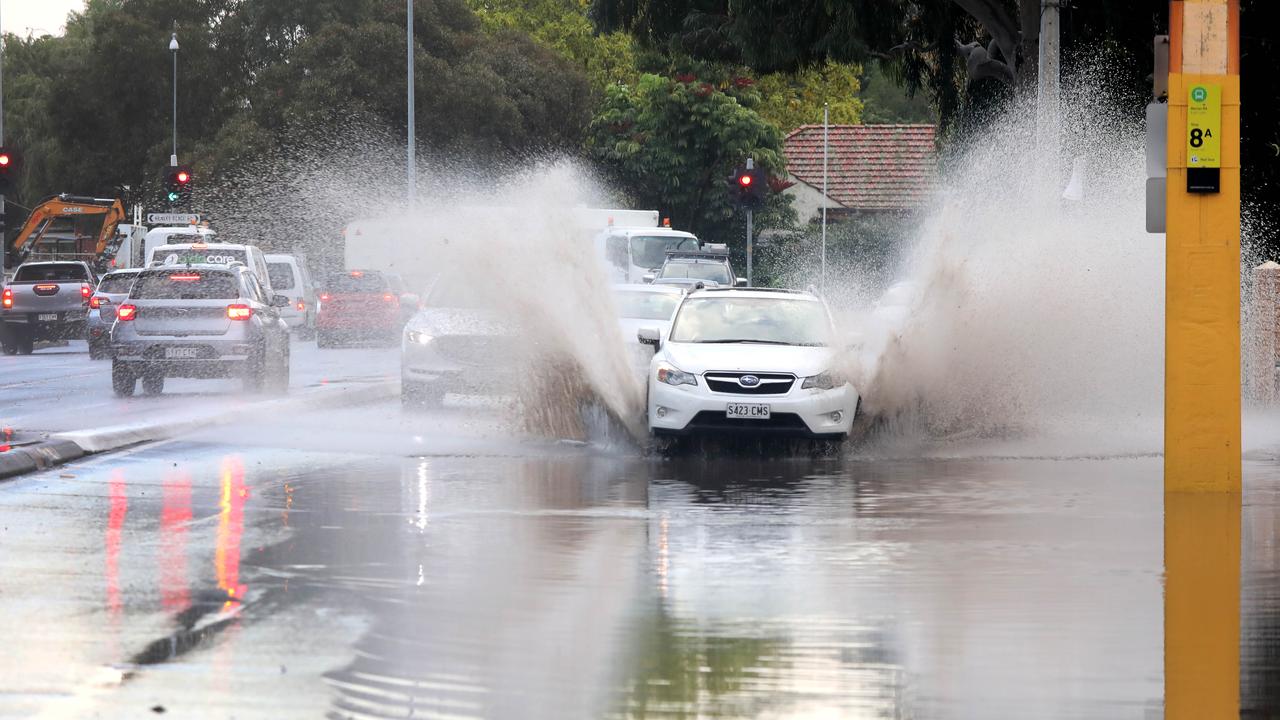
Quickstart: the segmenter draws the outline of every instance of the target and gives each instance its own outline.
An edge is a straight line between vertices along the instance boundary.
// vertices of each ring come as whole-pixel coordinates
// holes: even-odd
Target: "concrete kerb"
[[[189,432],[232,422],[248,413],[258,415],[300,409],[365,404],[398,397],[400,390],[399,381],[389,380],[375,383],[322,388],[238,407],[224,408],[212,413],[158,422],[145,422],[87,430],[58,433],[43,441],[15,448],[0,455],[0,479],[49,468],[92,454],[108,452],[143,443],[173,438]]]

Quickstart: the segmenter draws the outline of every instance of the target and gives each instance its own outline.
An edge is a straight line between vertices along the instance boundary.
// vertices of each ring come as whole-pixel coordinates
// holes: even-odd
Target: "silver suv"
[[[285,296],[268,297],[255,274],[242,265],[172,265],[149,268],[139,273],[126,300],[116,308],[116,319],[110,334],[113,389],[118,396],[132,396],[139,378],[146,394],[162,393],[166,377],[207,378],[241,377],[246,390],[284,392],[289,384],[289,331],[278,310],[289,302]]]

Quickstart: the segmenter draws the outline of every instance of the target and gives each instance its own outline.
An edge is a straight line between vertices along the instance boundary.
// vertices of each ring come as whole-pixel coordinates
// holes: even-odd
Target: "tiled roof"
[[[937,165],[934,125],[831,125],[828,137],[828,196],[848,208],[858,210],[900,210],[918,208],[934,187]],[[821,125],[806,125],[795,130],[784,139],[784,152],[791,175],[821,191],[823,166],[823,129]]]

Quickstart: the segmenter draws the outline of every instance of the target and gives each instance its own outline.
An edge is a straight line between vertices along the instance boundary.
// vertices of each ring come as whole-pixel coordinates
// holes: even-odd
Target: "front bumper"
[[[840,438],[849,434],[858,405],[859,395],[849,384],[831,390],[801,389],[799,379],[786,395],[746,395],[712,392],[707,386],[704,378],[699,377],[697,386],[670,386],[650,378],[648,400],[649,428],[655,434],[678,435],[713,434],[768,435],[825,438]],[[771,420],[726,418],[726,408],[731,403],[764,404],[770,406]],[[832,415],[838,412],[841,417],[837,420]]]

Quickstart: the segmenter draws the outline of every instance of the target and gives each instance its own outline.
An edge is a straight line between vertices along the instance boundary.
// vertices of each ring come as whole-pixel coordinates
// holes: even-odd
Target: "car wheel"
[[[445,394],[445,388],[438,383],[430,383],[402,380],[402,388],[401,397],[402,405],[406,407],[423,408],[438,408],[442,406]]]
[[[677,454],[683,449],[684,445],[683,438],[677,436],[663,435],[657,435],[653,437],[653,448],[659,454],[667,456]]]
[[[104,342],[96,342],[90,341],[88,344],[88,355],[91,360],[100,360],[104,359],[108,356]]]
[[[136,376],[128,366],[118,360],[113,360],[112,367],[112,384],[115,395],[122,397],[129,397],[134,394],[136,385]]]
[[[29,355],[33,353],[34,349],[34,340],[31,331],[20,330],[15,332],[16,336],[14,340],[17,349],[17,353],[23,355]]]
[[[331,348],[336,347],[336,343],[333,334],[322,330],[318,330],[316,336],[317,347],[322,348]]]
[[[158,395],[164,392],[165,378],[163,375],[153,372],[144,372],[141,378],[143,392],[148,395]]]
[[[6,339],[2,344],[3,353],[6,355],[16,355],[18,350],[17,346],[12,342]]]
[[[257,393],[263,390],[266,378],[266,367],[265,348],[260,348],[247,361],[244,369],[243,382],[244,392]]]
[[[276,364],[267,382],[267,390],[274,394],[282,394],[287,393],[289,387],[291,366],[289,353],[286,345],[286,350],[282,353],[280,358]]]

